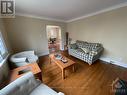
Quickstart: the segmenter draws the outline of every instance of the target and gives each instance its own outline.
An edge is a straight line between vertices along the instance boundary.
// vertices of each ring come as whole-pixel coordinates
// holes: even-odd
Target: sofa
[[[102,53],[104,49],[102,45],[99,43],[90,43],[82,41],[77,40],[75,43],[69,44],[68,50],[69,54],[70,55],[71,55],[86,62],[90,65],[96,61],[97,60],[98,60]]]
[[[33,74],[31,73],[33,72],[29,72],[25,74],[8,85],[2,89],[0,91],[0,95],[65,95],[61,92],[57,93],[57,92],[50,88],[40,81],[36,79],[35,78]]]
[[[38,56],[34,54],[36,53],[33,51],[22,51],[24,52],[17,53],[11,56],[10,59],[11,62],[14,67],[24,66],[25,65],[39,61],[38,60]]]

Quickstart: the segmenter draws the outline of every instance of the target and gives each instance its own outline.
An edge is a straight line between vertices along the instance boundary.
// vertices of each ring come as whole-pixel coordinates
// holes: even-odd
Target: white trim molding
[[[113,10],[123,7],[127,6],[127,1],[126,3],[122,3],[108,8],[103,10],[102,10],[92,13],[79,17],[66,21],[66,22],[70,23],[68,22],[71,22],[82,19],[92,16],[96,15],[107,12]]]
[[[127,63],[119,62],[115,63],[117,62],[111,64],[117,65],[122,67],[127,68]]]
[[[100,56],[100,60],[104,61],[108,63],[112,64],[126,68],[127,68],[127,63],[124,62],[119,60],[114,59],[107,57],[103,57],[105,56],[101,57]]]
[[[20,16],[27,17],[40,19],[45,20],[54,21],[58,22],[62,22],[66,23],[66,21],[64,20],[51,18],[40,16],[33,15],[29,14],[17,13],[16,12],[16,16]]]

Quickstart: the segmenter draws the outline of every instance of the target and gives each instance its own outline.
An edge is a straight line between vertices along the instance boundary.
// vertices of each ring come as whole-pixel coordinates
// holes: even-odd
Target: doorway
[[[47,35],[48,43],[49,53],[54,53],[60,51],[62,48],[62,40],[61,31],[61,27],[59,26],[47,25],[46,28]]]

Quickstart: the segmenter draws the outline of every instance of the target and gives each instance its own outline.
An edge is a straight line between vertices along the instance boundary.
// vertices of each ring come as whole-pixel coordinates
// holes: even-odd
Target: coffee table
[[[55,58],[54,54],[51,54],[49,55],[50,61],[51,64],[52,62],[56,63],[57,66],[60,67],[61,71],[62,69],[62,79],[65,79],[65,69],[69,68],[67,67],[72,67],[73,68],[73,72],[75,72],[75,62],[68,58],[62,55],[62,57],[66,58],[68,61],[67,63],[63,63],[62,61]]]

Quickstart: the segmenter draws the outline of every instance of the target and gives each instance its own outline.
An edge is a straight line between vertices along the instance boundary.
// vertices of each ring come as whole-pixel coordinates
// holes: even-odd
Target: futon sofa
[[[31,73],[33,72],[29,72],[25,74],[8,85],[2,89],[0,91],[0,95],[65,95],[61,92],[57,93],[57,92],[47,86],[40,81],[36,79],[35,78],[33,74]]]
[[[71,55],[86,62],[90,65],[96,61],[98,58],[99,60],[99,58],[101,55],[104,49],[102,45],[98,43],[90,43],[82,41],[78,41],[78,39],[75,43],[71,44],[70,44],[68,49],[69,55]]]
[[[36,53],[32,50],[33,51],[25,51],[17,53],[11,56],[10,61],[11,61],[13,66],[16,67],[23,66],[28,64],[33,63],[38,61],[38,56],[34,54]]]

